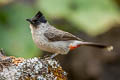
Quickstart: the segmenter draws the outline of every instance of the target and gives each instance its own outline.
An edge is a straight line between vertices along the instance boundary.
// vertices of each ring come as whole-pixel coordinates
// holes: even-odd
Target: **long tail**
[[[105,45],[97,43],[89,42],[76,41],[74,43],[70,44],[70,47],[71,49],[76,48],[82,46],[88,46],[95,47],[108,50],[108,51],[112,51],[113,50],[113,46],[109,45]]]

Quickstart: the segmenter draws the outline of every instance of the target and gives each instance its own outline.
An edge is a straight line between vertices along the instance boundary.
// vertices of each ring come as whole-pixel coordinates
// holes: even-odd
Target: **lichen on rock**
[[[0,64],[1,64],[0,68],[1,66],[0,76],[0,80],[67,80],[67,74],[62,68],[59,63],[56,59],[51,59],[50,57],[38,58],[36,57],[28,59],[20,58],[16,58],[12,56],[9,57],[3,56],[7,58],[6,59],[4,58],[7,62],[7,59],[9,59],[8,62],[7,63],[3,62],[2,61],[2,57],[0,57],[1,59]],[[10,63],[9,61],[10,59],[11,61]],[[4,65],[7,64],[9,65]]]

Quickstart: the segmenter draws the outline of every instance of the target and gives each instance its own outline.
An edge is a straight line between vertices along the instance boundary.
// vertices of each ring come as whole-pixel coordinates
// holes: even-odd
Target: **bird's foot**
[[[53,54],[50,58],[52,59],[58,55],[59,54]]]

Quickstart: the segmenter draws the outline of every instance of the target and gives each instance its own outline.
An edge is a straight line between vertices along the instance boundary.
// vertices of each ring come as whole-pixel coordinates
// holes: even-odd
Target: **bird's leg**
[[[58,55],[56,52],[55,54],[53,54],[50,58],[52,59]]]

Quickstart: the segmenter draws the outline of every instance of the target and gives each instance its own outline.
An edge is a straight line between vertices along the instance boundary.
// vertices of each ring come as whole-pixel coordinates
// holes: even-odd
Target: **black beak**
[[[32,20],[30,19],[27,19],[25,20],[29,22],[32,23]]]

